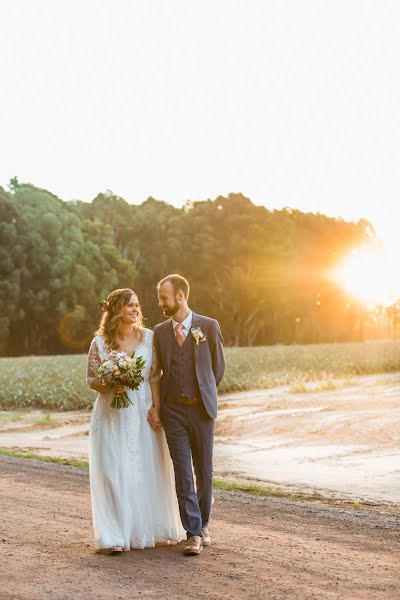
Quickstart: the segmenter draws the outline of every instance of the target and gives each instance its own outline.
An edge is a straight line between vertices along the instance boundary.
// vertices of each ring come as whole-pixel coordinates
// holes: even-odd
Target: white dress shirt
[[[192,312],[193,311],[189,310],[189,314],[187,316],[182,322],[183,327],[182,332],[185,338],[185,340],[191,328],[192,320]],[[175,328],[177,324],[179,323],[172,318],[172,324],[174,332],[175,334]]]

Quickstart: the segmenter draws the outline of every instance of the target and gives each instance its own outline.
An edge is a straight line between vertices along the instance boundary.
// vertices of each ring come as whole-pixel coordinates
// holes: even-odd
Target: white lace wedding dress
[[[146,363],[143,371],[144,381],[138,390],[128,390],[128,396],[134,404],[125,409],[112,409],[110,405],[112,400],[112,394],[98,394],[93,408],[90,427],[90,482],[95,546],[96,550],[122,546],[126,549],[153,547],[157,544],[187,539],[181,523],[175,489],[173,468],[163,429],[153,431],[147,421],[147,413],[152,404],[150,382],[160,378],[153,349],[153,331],[145,329],[143,339],[135,351],[135,356],[142,356]],[[103,336],[97,336],[92,340],[88,357],[87,381],[89,385],[95,377],[98,366],[108,353]]]

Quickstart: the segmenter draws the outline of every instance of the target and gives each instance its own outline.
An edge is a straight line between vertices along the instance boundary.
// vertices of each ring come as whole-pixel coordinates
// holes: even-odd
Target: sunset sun
[[[395,300],[398,287],[396,280],[396,273],[391,264],[391,259],[384,254],[365,248],[360,248],[352,251],[350,255],[343,260],[332,272],[332,278],[339,284],[350,294],[367,305],[372,306],[378,304],[389,304]]]

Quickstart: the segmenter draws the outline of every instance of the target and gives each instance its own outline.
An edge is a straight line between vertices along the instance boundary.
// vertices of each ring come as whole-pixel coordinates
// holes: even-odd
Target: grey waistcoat
[[[178,397],[182,394],[189,398],[200,397],[200,392],[195,369],[194,346],[190,331],[181,347],[179,346],[173,333],[171,352],[171,362],[166,393],[174,397]]]

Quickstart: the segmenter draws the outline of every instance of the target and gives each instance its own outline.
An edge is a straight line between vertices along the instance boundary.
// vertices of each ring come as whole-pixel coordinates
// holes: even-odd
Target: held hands
[[[149,409],[147,416],[147,420],[154,431],[155,430],[156,430],[163,426],[160,417],[159,412],[154,406]]]

